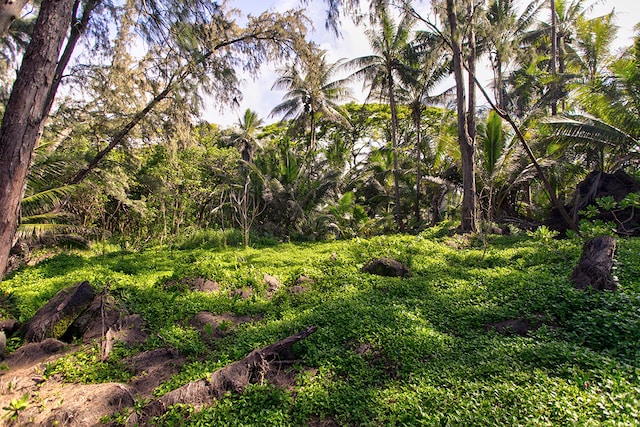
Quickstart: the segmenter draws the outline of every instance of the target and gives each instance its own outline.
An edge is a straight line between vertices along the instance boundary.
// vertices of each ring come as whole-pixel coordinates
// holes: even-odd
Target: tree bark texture
[[[556,69],[557,63],[558,50],[557,41],[557,17],[556,13],[555,0],[550,0],[551,20],[551,56],[550,69],[552,77],[552,83],[551,88],[552,92],[551,113],[553,116],[557,115],[557,67]]]
[[[4,38],[8,32],[9,28],[15,19],[17,19],[21,12],[21,11],[28,2],[28,0],[5,0],[0,2],[0,38]]]
[[[8,102],[0,129],[0,271],[4,272],[19,218],[19,208],[32,153],[40,138],[43,124],[48,114],[47,105],[47,96],[52,85],[59,55],[69,26],[74,0],[45,0],[42,4],[31,41],[26,51]]]
[[[474,163],[475,150],[473,141],[469,132],[468,126],[466,106],[465,86],[463,74],[463,60],[462,49],[458,25],[458,17],[456,12],[454,0],[446,0],[446,7],[451,39],[451,43],[453,64],[456,87],[457,123],[458,127],[458,141],[460,146],[462,163],[463,187],[462,216],[460,229],[463,233],[476,231],[475,214],[475,178]]]
[[[393,156],[393,168],[394,190],[395,218],[397,227],[400,231],[404,231],[404,225],[401,204],[399,181],[399,176],[400,174],[398,161],[397,134],[398,121],[397,114],[397,108],[394,93],[394,81],[392,71],[389,67],[387,71],[389,98],[391,113],[391,133]]]
[[[583,289],[591,288],[595,290],[609,290],[614,291],[617,289],[617,285],[611,274],[611,272],[614,262],[614,256],[616,248],[616,239],[610,236],[601,236],[588,240],[584,245],[581,260],[572,273],[571,280],[578,289]]]
[[[468,85],[469,97],[468,95],[467,126],[468,137],[465,149],[467,152],[462,154],[463,168],[463,184],[464,188],[463,201],[463,223],[466,223],[468,228],[463,228],[463,231],[477,232],[477,200],[475,174],[476,136],[476,112],[477,108],[475,80],[476,76],[476,66],[477,56],[476,43],[475,20],[474,16],[475,12],[474,5],[470,2],[468,5],[468,14],[472,24],[470,25],[468,38],[469,52],[467,60]]]

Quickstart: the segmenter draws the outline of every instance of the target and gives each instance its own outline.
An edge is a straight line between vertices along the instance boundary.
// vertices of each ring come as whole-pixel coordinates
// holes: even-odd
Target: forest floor
[[[640,425],[640,239],[619,239],[615,267],[618,291],[578,291],[568,280],[581,255],[582,240],[551,240],[546,234],[460,237],[443,227],[414,236],[388,236],[321,243],[275,244],[252,248],[237,248],[214,242],[128,252],[98,246],[89,251],[66,252],[14,272],[0,284],[0,320],[14,318],[25,325],[58,291],[87,280],[103,300],[102,318],[117,308],[119,325],[109,334],[102,328],[26,345],[20,337],[9,338],[7,358],[0,363],[0,418],[8,426],[158,425],[274,426],[483,425]],[[383,257],[399,261],[407,270],[403,277],[384,277],[362,271],[369,261]],[[267,349],[303,331],[310,332],[270,358]],[[229,375],[229,367],[248,366]]]

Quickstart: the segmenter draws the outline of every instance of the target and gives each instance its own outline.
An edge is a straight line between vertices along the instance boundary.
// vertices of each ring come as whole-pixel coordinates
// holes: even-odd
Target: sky
[[[277,70],[285,64],[265,64],[258,77],[243,76],[241,85],[242,99],[239,106],[208,105],[203,118],[207,121],[226,127],[234,126],[247,108],[254,110],[267,123],[277,121],[280,117],[269,117],[271,110],[282,101],[283,92],[270,91],[278,75]],[[313,23],[314,28],[310,33],[310,38],[327,51],[327,61],[334,62],[343,58],[353,58],[362,56],[371,52],[363,27],[356,27],[346,17],[341,28],[342,36],[337,38],[333,32],[325,29],[326,9],[325,2],[318,0],[309,0],[305,8],[307,15]],[[631,45],[634,26],[640,22],[640,2],[636,0],[606,0],[592,1],[586,0],[585,5],[593,5],[588,14],[589,17],[596,17],[610,12],[614,10],[616,14],[616,22],[619,27],[618,37],[613,46],[614,51]],[[264,11],[282,12],[286,10],[300,7],[300,0],[228,0],[229,6],[240,9],[243,15],[257,15]],[[352,88],[357,100],[362,101],[365,95],[361,91],[361,84],[357,84]],[[484,78],[481,71],[480,79],[488,83],[491,73],[486,69]],[[423,0],[424,10],[428,11],[428,3]]]

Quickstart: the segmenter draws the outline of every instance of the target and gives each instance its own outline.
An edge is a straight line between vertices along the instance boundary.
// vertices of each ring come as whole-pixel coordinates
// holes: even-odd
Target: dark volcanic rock
[[[377,259],[371,261],[363,267],[361,271],[364,272],[376,275],[388,277],[401,277],[406,278],[411,276],[410,270],[400,262],[391,258],[384,257]]]
[[[605,197],[612,197],[617,203],[632,193],[640,193],[640,181],[621,170],[611,174],[594,170],[581,182],[577,186],[572,203],[565,207],[571,216],[582,218],[581,212],[591,205],[597,207],[596,200]],[[599,213],[593,219],[598,219],[603,221],[616,223],[618,234],[629,236],[640,236],[640,209],[630,207],[617,209],[613,211],[598,209]],[[569,228],[556,208],[553,208],[546,222],[548,227],[559,232],[562,237]]]

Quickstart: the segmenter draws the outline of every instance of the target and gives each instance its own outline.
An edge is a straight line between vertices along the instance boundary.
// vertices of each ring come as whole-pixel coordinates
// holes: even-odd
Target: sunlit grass
[[[262,347],[312,324],[319,330],[293,348],[300,362],[295,390],[281,390],[267,384],[251,386],[242,396],[229,395],[217,404],[195,413],[192,407],[177,407],[158,421],[158,425],[301,425],[331,421],[339,425],[638,425],[640,390],[640,239],[620,240],[616,264],[621,292],[599,294],[574,291],[568,277],[580,256],[581,241],[541,241],[525,236],[491,237],[486,248],[481,238],[464,239],[436,231],[416,236],[392,236],[309,244],[280,244],[256,248],[184,245],[185,249],[153,248],[136,254],[107,251],[61,255],[16,273],[0,285],[4,292],[11,295],[22,320],[27,320],[54,292],[83,279],[98,287],[106,287],[133,312],[141,314],[152,332],[143,349],[170,345],[189,358],[182,371],[155,391],[158,396],[240,358],[255,348]],[[259,316],[257,322],[241,325],[211,347],[187,323],[199,311]],[[359,271],[366,262],[381,255],[396,258],[411,267],[411,279],[373,277]],[[525,337],[501,335],[485,327],[491,322],[518,318],[541,319],[545,326]],[[192,292],[187,288],[165,286],[168,280],[202,277],[219,282],[219,293]],[[110,369],[79,369],[76,374],[96,382],[118,379]],[[288,292],[302,274],[313,279],[302,293]],[[264,273],[278,278],[282,288],[268,295]],[[248,299],[229,297],[236,287],[254,291]]]

